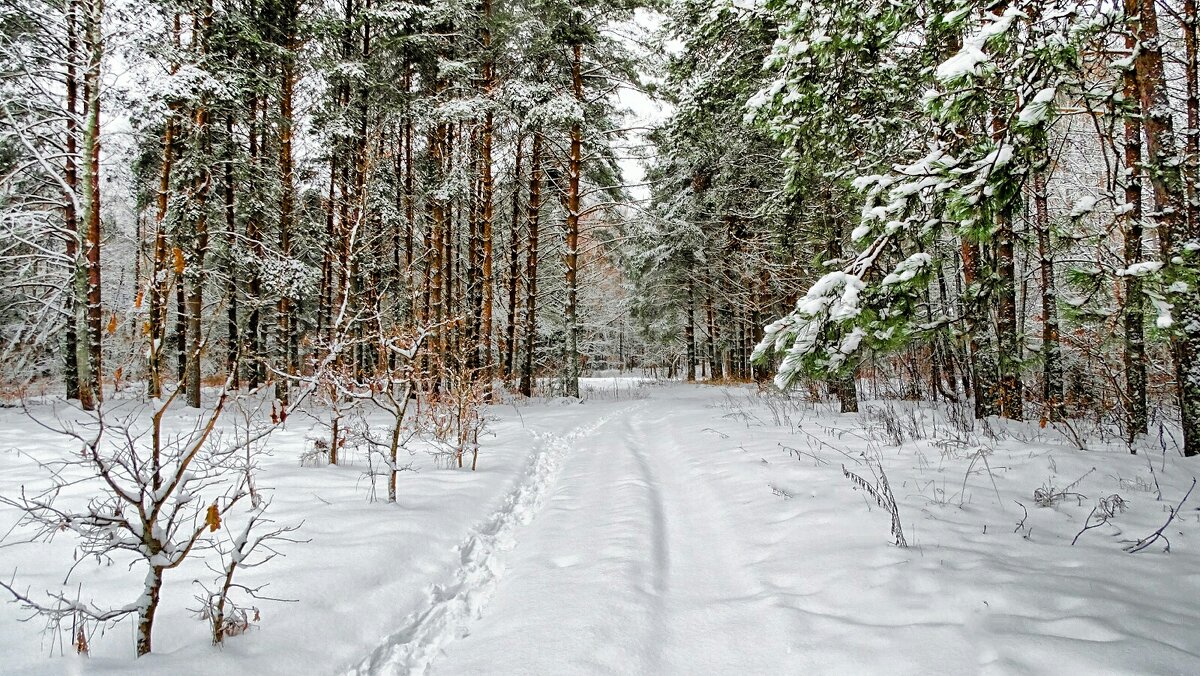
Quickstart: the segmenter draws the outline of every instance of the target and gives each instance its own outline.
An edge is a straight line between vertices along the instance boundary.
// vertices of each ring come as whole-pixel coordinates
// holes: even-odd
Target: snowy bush
[[[236,586],[232,579],[239,566],[245,567],[252,550],[292,528],[279,528],[262,535],[266,505],[254,484],[257,457],[272,426],[255,421],[264,417],[247,411],[241,429],[221,430],[217,425],[234,401],[227,385],[220,392],[212,408],[183,416],[183,426],[167,425],[166,418],[181,389],[155,406],[107,404],[92,412],[35,422],[60,434],[65,446],[75,446],[58,460],[40,463],[48,488],[0,497],[0,503],[18,509],[22,516],[16,533],[29,533],[30,539],[47,541],[60,536],[74,537],[78,561],[70,567],[60,590],[46,590],[46,600],[37,600],[11,582],[0,583],[21,606],[46,620],[48,630],[59,630],[71,623],[79,635],[81,624],[106,625],[131,617],[137,618],[136,651],[139,656],[152,651],[154,622],[167,571],[177,569],[194,554],[215,552],[225,560],[221,598]],[[80,562],[90,559],[99,564],[121,563],[145,569],[144,584],[129,603],[113,605],[69,597],[65,589],[90,570]],[[251,502],[251,516],[231,543],[225,540],[229,521],[239,518],[235,506]],[[220,642],[220,632],[214,631],[214,640]],[[79,579],[80,589],[88,580]]]

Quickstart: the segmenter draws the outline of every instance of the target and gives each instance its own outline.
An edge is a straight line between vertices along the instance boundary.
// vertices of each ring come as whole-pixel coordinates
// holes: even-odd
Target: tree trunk
[[[979,271],[980,248],[977,244],[964,238],[961,245],[962,267],[962,275],[966,300],[964,312],[968,325],[968,344],[969,381],[974,400],[974,416],[979,419],[999,413],[991,394],[997,387],[993,362],[984,352],[981,346],[980,335],[989,336],[986,326],[988,316],[987,299],[979,297],[977,283]]]
[[[481,298],[482,309],[478,337],[480,346],[482,371],[480,377],[485,384],[485,396],[491,400],[492,360],[493,307],[494,303],[493,257],[494,183],[492,170],[493,114],[490,108],[485,112],[483,128],[481,132],[481,207],[480,222],[482,251]],[[492,0],[483,0],[482,47],[484,52],[483,83],[485,97],[490,97],[494,86],[494,68],[491,52],[492,48],[490,26],[492,18]]]
[[[1137,275],[1124,275],[1125,306],[1124,311],[1124,366],[1126,390],[1127,422],[1126,439],[1131,444],[1137,436],[1148,432],[1147,377],[1144,330],[1145,314],[1145,301],[1141,277]],[[1124,186],[1125,208],[1123,236],[1124,252],[1124,263],[1127,268],[1143,261],[1143,222],[1141,170],[1141,137],[1142,133],[1140,115],[1135,111],[1127,111],[1124,118]],[[1136,72],[1130,67],[1123,74],[1125,101],[1135,107],[1140,98]],[[1132,54],[1137,43],[1128,35],[1126,45]]]
[[[472,190],[467,198],[468,226],[467,257],[463,280],[467,310],[464,324],[467,367],[474,370],[482,366],[482,346],[480,338],[482,319],[482,228],[480,202],[482,169],[479,154],[479,135],[472,129],[468,146],[473,156],[473,173],[477,179],[472,182]],[[481,375],[477,370],[474,375]]]
[[[434,326],[432,349],[439,360],[445,353],[447,327],[443,326],[445,316],[443,304],[445,277],[443,269],[447,214],[444,199],[434,191],[430,195],[430,232],[428,237],[429,257],[428,291],[427,302],[429,309],[429,323]],[[434,175],[433,186],[439,186],[446,175],[445,147],[447,136],[447,125],[439,122],[434,129],[429,144]]]
[[[687,363],[686,368],[686,376],[687,382],[696,382],[696,366],[697,356],[695,334],[695,319],[694,278],[689,274],[686,284],[687,298],[686,296],[685,334]]]
[[[1043,400],[1047,419],[1051,421],[1061,420],[1063,412],[1064,395],[1056,288],[1045,175],[1038,171],[1033,179],[1035,214],[1035,227],[1038,240],[1042,314]]]
[[[81,406],[86,410],[94,409],[103,399],[102,328],[102,307],[100,258],[101,244],[101,193],[100,178],[101,128],[100,123],[101,101],[101,66],[104,55],[103,26],[104,0],[87,0],[84,28],[84,44],[88,59],[84,76],[86,121],[83,143],[85,167],[82,190],[86,200],[85,214],[84,261],[86,272],[86,363],[83,368],[87,377],[81,377],[80,390]]]
[[[1013,219],[1006,213],[1000,220],[997,232],[996,253],[996,268],[1000,279],[997,300],[996,356],[999,378],[999,389],[995,397],[999,407],[999,414],[1003,417],[1015,420],[1023,419],[1023,396],[1020,369],[1019,343],[1017,332],[1015,280],[1015,267]]]
[[[1184,70],[1186,86],[1186,102],[1185,165],[1184,178],[1186,190],[1186,217],[1189,233],[1200,233],[1200,203],[1197,199],[1196,185],[1200,171],[1200,84],[1198,80],[1200,68],[1200,57],[1198,57],[1197,28],[1197,0],[1183,0],[1183,12],[1182,25],[1185,48],[1185,59]]]
[[[995,342],[996,392],[990,397],[1000,416],[1015,420],[1023,420],[1023,391],[1020,373],[1021,363],[1017,316],[1015,254],[1014,248],[1015,240],[1013,209],[1014,200],[1001,208],[995,216],[996,220],[994,258],[993,262],[996,280],[994,289],[996,314]],[[994,139],[1001,140],[1005,125],[997,116],[992,123]]]
[[[164,570],[163,566],[151,566],[149,575],[147,576],[145,594],[141,602],[138,613],[136,655],[140,657],[152,653],[152,635],[155,616],[160,597]]]
[[[66,399],[80,400],[79,348],[77,330],[79,323],[76,314],[79,307],[85,304],[85,299],[78,298],[78,285],[76,281],[83,271],[78,258],[79,239],[78,224],[77,128],[78,78],[76,63],[78,56],[78,35],[77,16],[79,9],[79,0],[70,0],[67,13],[67,45],[65,82],[66,90],[66,116],[64,181],[68,189],[64,202],[64,226],[67,232],[65,251],[70,267],[72,278],[68,292],[64,294],[65,302],[64,313],[66,317],[63,372],[66,389]]]
[[[257,389],[264,380],[261,343],[261,327],[262,287],[261,269],[257,262],[262,261],[265,254],[262,238],[260,214],[256,201],[252,201],[246,224],[246,238],[256,263],[250,266],[248,289],[250,308],[246,323],[247,355],[242,355],[248,365],[248,387],[252,390]],[[259,137],[263,131],[258,122],[258,97],[252,97],[250,102],[249,119],[248,152],[250,165],[257,176],[260,165]]]
[[[187,403],[190,408],[201,408],[201,398],[203,343],[202,329],[203,307],[203,293],[205,281],[205,261],[208,245],[208,197],[213,179],[207,163],[207,157],[211,154],[210,133],[210,113],[205,101],[201,100],[195,112],[195,133],[199,136],[197,146],[202,154],[193,183],[196,216],[193,233],[195,250],[185,279],[190,287],[187,298],[188,312],[188,334]],[[212,20],[211,4],[206,4],[204,14],[198,18],[193,28],[199,43],[199,54],[202,59],[208,52],[207,44]]]
[[[240,388],[240,338],[238,324],[238,297],[236,264],[234,253],[236,249],[236,236],[235,185],[233,172],[234,124],[232,113],[226,115],[226,157],[224,169],[224,207],[227,245],[227,337],[226,362],[227,377],[231,379],[233,389]]]
[[[400,448],[403,425],[408,403],[410,399],[411,389],[407,389],[400,400],[392,399],[392,408],[394,419],[389,446],[389,457],[391,465],[389,473],[388,488],[388,503],[395,503],[397,499],[398,452]]]
[[[290,258],[294,211],[294,184],[292,151],[293,125],[293,95],[295,82],[294,17],[285,18],[288,25],[285,35],[285,54],[283,58],[280,106],[279,169],[281,186],[279,236],[280,252],[284,259]],[[284,409],[290,404],[290,379],[295,376],[295,357],[292,353],[292,300],[285,291],[278,303],[277,350],[277,367],[280,372],[276,385],[277,398]]]
[[[709,376],[710,380],[717,380],[723,377],[720,371],[722,367],[719,353],[718,340],[718,332],[714,309],[713,292],[710,290],[706,298],[706,315],[708,330],[709,356]]]
[[[576,119],[572,124],[570,135],[570,151],[567,170],[567,189],[565,197],[566,223],[564,262],[565,266],[566,304],[564,311],[564,320],[566,335],[566,354],[565,395],[569,397],[579,397],[580,362],[578,312],[577,302],[578,292],[578,251],[580,231],[582,155],[582,123]],[[577,43],[572,46],[572,79],[574,96],[581,109],[584,104],[582,65],[582,44]]]
[[[187,360],[187,334],[188,318],[186,294],[183,276],[187,272],[182,250],[176,247],[173,251],[175,276],[173,282],[174,286],[176,311],[174,334],[176,357],[176,373],[177,387],[185,387]]]
[[[199,178],[202,186],[196,193],[200,211],[195,224],[195,237],[196,249],[187,281],[187,364],[186,368],[187,394],[187,406],[194,408],[201,407],[202,357],[203,338],[202,333],[203,301],[203,287],[205,282],[204,259],[208,244],[207,229],[206,203],[208,176]]]
[[[1155,2],[1143,0],[1129,0],[1137,6],[1138,45],[1135,66],[1139,88],[1143,127],[1146,143],[1147,167],[1157,206],[1154,214],[1168,278],[1188,277],[1188,262],[1196,255],[1185,247],[1195,234],[1189,231],[1185,196],[1186,192],[1165,79],[1162,50]],[[1200,325],[1200,290],[1193,284],[1173,285],[1169,298],[1173,308],[1172,327],[1175,332],[1172,339],[1185,456],[1200,455],[1200,358],[1200,333],[1190,329]]]
[[[411,112],[406,112],[406,116],[404,128],[404,153],[405,169],[404,184],[405,206],[405,263],[411,288],[414,242],[415,208],[415,176],[413,148],[414,127]],[[406,94],[410,93],[412,88],[412,63],[406,56],[404,90]],[[410,288],[410,296],[414,296],[414,291]]]
[[[525,336],[524,356],[519,388],[520,393],[527,397],[532,396],[533,373],[537,333],[536,316],[538,261],[538,233],[542,176],[541,161],[541,149],[542,141],[541,132],[534,132],[530,156],[531,166],[530,173],[527,227],[526,278],[525,310],[526,320],[524,324]]]
[[[512,202],[512,219],[511,223],[508,280],[508,312],[503,372],[505,379],[510,381],[515,371],[515,363],[517,332],[518,301],[520,290],[520,268],[519,264],[520,248],[519,228],[520,216],[520,197],[523,139],[518,137],[515,151]]]
[[[331,244],[337,240],[336,222],[337,206],[337,197],[336,188],[338,181],[338,153],[333,151],[330,155],[330,174],[326,208],[326,241],[331,245],[324,248],[322,259],[320,288],[318,292],[319,304],[317,311],[317,333],[331,346],[334,338],[332,334],[332,319],[334,303],[333,276],[334,249]]]

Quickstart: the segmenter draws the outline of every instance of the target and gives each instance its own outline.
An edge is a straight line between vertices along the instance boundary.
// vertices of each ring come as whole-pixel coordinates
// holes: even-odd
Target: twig
[[[1197,483],[1197,479],[1193,478],[1191,486],[1177,505],[1171,509],[1169,517],[1163,525],[1156,531],[1150,535],[1126,547],[1125,551],[1129,553],[1137,553],[1142,551],[1155,542],[1160,538],[1167,542],[1163,552],[1170,552],[1170,541],[1163,533],[1167,527],[1171,524],[1178,514],[1183,505],[1191,494]]]
[[[772,484],[768,484],[773,494],[777,496],[781,497],[785,500],[789,500],[794,497],[790,492],[784,489],[778,487]]]
[[[1091,474],[1097,470],[1093,467],[1076,480],[1062,489],[1062,494],[1067,495],[1072,494],[1072,489],[1079,485],[1081,482]]]
[[[1022,508],[1024,513],[1022,518],[1016,525],[1013,532],[1016,533],[1025,528],[1025,522],[1029,515],[1028,511],[1024,504],[1018,501],[1014,500],[1014,502]]]
[[[1089,530],[1105,525],[1107,522],[1107,518],[1103,518],[1099,521],[1093,524],[1091,522],[1092,517],[1095,515],[1097,508],[1094,506],[1086,519],[1084,527],[1076,534],[1071,543],[1071,546],[1074,546],[1083,533]]]
[[[1160,501],[1162,500],[1162,491],[1157,478],[1157,475],[1153,467],[1152,461],[1148,456],[1146,459],[1151,475],[1153,479],[1157,495],[1157,500]]]
[[[813,453],[800,450],[792,447],[786,446],[779,442],[779,446],[790,454],[795,453],[799,461],[799,456],[803,455],[812,458],[820,465],[828,465],[829,462]]]

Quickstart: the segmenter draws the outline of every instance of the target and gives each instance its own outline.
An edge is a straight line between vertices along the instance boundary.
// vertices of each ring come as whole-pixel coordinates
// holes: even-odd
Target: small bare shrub
[[[240,600],[239,596],[255,600],[285,601],[285,599],[271,598],[263,594],[266,584],[252,587],[236,582],[237,572],[263,565],[279,554],[274,547],[278,542],[298,542],[289,537],[299,526],[277,527],[263,515],[268,504],[264,503],[262,507],[252,513],[244,526],[234,535],[229,535],[230,529],[225,527],[226,536],[215,544],[221,566],[216,567],[209,563],[207,568],[218,576],[212,587],[196,580],[203,591],[194,597],[200,605],[193,611],[209,623],[213,645],[222,645],[226,637],[238,636],[249,630],[261,618],[260,609]]]
[[[1084,479],[1097,470],[1093,468],[1083,475],[1063,488],[1058,488],[1049,480],[1040,487],[1034,490],[1033,497],[1035,503],[1040,507],[1052,507],[1064,500],[1071,498],[1076,499],[1079,505],[1088,498],[1084,495],[1073,491]]]
[[[303,467],[315,467],[328,464],[329,452],[329,441],[325,438],[309,438],[307,447],[301,452],[300,459],[300,465]]]
[[[1076,534],[1071,543],[1073,547],[1082,535],[1089,530],[1105,525],[1118,514],[1124,512],[1127,507],[1126,501],[1117,494],[1112,495],[1099,499],[1097,504],[1091,511],[1086,519],[1083,528]]]
[[[33,420],[58,433],[76,452],[64,454],[63,459],[39,465],[47,472],[48,489],[0,497],[0,502],[22,512],[20,526],[34,531],[31,540],[48,540],[60,535],[75,538],[78,557],[144,567],[146,572],[134,602],[107,607],[47,590],[48,601],[36,600],[7,581],[0,584],[23,608],[46,620],[47,631],[60,632],[70,623],[77,650],[87,650],[86,632],[80,633],[81,625],[108,625],[129,617],[136,618],[136,654],[150,654],[155,617],[167,575],[195,553],[214,550],[226,519],[243,500],[255,501],[252,479],[261,442],[271,430],[271,426],[247,422],[247,429],[226,436],[216,425],[234,397],[227,382],[212,408],[195,413],[192,421],[181,429],[169,429],[162,421],[181,390],[149,406],[138,406],[120,413],[103,404],[93,412],[79,411],[73,420],[60,418],[51,424]],[[73,564],[63,586],[83,569]],[[248,529],[262,519],[252,519]]]

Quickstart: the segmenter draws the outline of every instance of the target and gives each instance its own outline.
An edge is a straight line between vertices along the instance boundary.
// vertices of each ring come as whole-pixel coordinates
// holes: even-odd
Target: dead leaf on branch
[[[213,504],[208,507],[205,522],[208,526],[211,532],[217,531],[221,525],[221,520],[219,511],[217,505]]]

